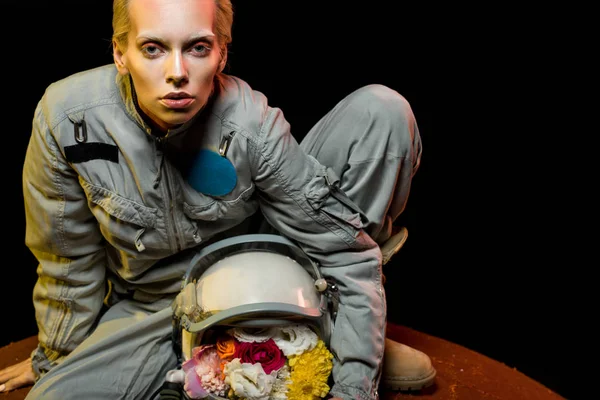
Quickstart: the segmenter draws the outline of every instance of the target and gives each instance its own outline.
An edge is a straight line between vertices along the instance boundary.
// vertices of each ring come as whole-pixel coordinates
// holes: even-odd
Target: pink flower
[[[217,353],[217,348],[213,345],[204,345],[192,349],[192,358],[186,361],[182,365],[182,369],[186,375],[184,388],[188,395],[191,399],[203,398],[207,396],[209,392],[214,393],[221,396],[225,395],[227,388],[221,373],[221,361]]]
[[[260,363],[265,373],[268,374],[275,370],[279,370],[286,362],[286,357],[272,339],[270,339],[264,342],[244,342],[236,343],[234,358],[240,358],[242,363],[248,363],[252,364],[256,363]]]

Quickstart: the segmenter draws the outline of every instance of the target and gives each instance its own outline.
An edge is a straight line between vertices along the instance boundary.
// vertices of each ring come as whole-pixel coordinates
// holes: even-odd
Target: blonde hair
[[[233,8],[230,0],[214,0],[216,5],[215,20],[215,27],[214,27],[218,42],[221,47],[221,57],[226,59],[227,55],[227,49],[232,40]],[[127,41],[129,32],[131,28],[131,23],[129,11],[129,6],[130,0],[113,0],[113,16],[112,23],[113,33],[112,38],[123,51],[127,50]]]

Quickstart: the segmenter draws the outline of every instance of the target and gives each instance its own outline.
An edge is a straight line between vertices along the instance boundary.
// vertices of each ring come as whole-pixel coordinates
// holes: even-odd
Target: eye
[[[211,50],[211,48],[209,44],[205,43],[198,43],[193,46],[192,46],[190,50],[194,55],[199,56],[205,56],[209,54]]]
[[[157,46],[153,44],[148,44],[143,46],[141,50],[143,54],[147,56],[152,57],[159,55],[161,53],[161,49]]]

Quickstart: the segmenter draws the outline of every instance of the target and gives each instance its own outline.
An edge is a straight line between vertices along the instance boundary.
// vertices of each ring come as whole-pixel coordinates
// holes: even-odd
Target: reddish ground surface
[[[510,400],[564,400],[564,398],[520,372],[488,357],[448,341],[406,327],[389,324],[388,329],[388,337],[423,351],[429,355],[437,371],[435,385],[416,393],[381,392],[382,400],[398,400],[411,398],[461,400],[503,399]],[[0,369],[27,358],[36,344],[36,337],[30,337],[0,348]],[[0,394],[0,400],[23,400],[30,388],[23,388],[10,392]]]

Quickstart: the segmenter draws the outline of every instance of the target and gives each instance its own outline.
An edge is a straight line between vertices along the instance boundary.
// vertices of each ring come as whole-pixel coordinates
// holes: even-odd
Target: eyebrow
[[[205,33],[200,33],[194,34],[187,39],[184,43],[184,47],[190,46],[199,41],[206,40],[210,41],[214,41],[216,35],[211,32],[207,32]],[[136,43],[141,44],[139,43],[151,42],[164,43],[164,40],[157,36],[143,34],[145,35],[140,36],[136,39]]]

